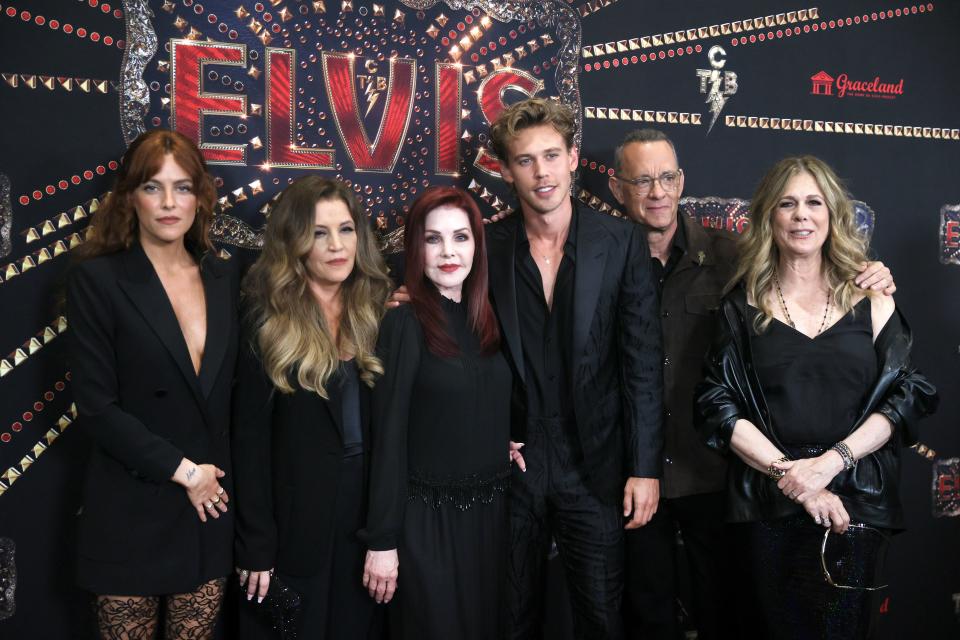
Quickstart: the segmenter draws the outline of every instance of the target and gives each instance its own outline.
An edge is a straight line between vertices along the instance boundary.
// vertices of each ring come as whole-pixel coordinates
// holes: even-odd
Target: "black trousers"
[[[872,637],[881,600],[887,593],[887,589],[872,591],[831,586],[825,579],[823,568],[824,561],[835,583],[849,587],[875,587],[883,584],[882,576],[889,538],[889,531],[852,526],[842,535],[830,534],[826,550],[821,552],[825,530],[805,514],[751,523],[742,530],[746,533],[745,559],[753,577],[759,609],[753,617],[754,624],[745,629],[744,637],[760,640],[802,640],[824,638],[832,640],[865,640]]]
[[[621,603],[623,590],[623,518],[621,505],[603,502],[587,489],[580,469],[581,459],[573,424],[567,421],[548,419],[531,419],[528,424],[526,445],[523,450],[527,468],[525,474],[514,466],[510,499],[510,557],[507,570],[508,637],[515,639],[542,638],[547,554],[552,538],[556,542],[566,575],[570,595],[575,637],[579,639],[618,639],[622,637]]]
[[[692,598],[690,608],[700,640],[713,640],[719,638],[737,638],[733,599],[728,588],[734,567],[728,558],[734,557],[727,543],[728,534],[724,519],[724,493],[718,492],[661,500],[657,512],[645,527],[626,532],[626,578],[624,610],[627,638],[649,640],[677,640],[685,636],[680,625],[679,596],[681,582],[686,582],[680,572],[679,550],[685,555]]]

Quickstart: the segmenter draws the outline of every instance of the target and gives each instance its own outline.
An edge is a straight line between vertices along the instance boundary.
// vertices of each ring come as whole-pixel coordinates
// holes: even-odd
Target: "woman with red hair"
[[[371,493],[365,538],[369,549],[362,581],[377,602],[390,602],[396,590],[398,601],[392,613],[395,637],[419,639],[490,639],[503,635],[499,617],[502,574],[506,560],[506,490],[509,475],[511,371],[499,348],[499,330],[488,296],[487,261],[481,215],[469,194],[452,187],[429,188],[412,206],[405,231],[406,274],[405,283],[411,302],[387,313],[381,326],[378,348],[386,373],[374,389]]]
[[[75,399],[82,426],[94,445],[88,460],[80,510],[77,517],[77,578],[80,586],[94,595],[99,638],[153,638],[162,621],[164,639],[212,639],[228,575],[232,571],[233,511],[229,429],[234,367],[237,356],[239,279],[235,261],[221,260],[209,237],[217,191],[198,147],[181,133],[156,128],[139,136],[124,153],[113,190],[92,221],[68,277],[66,288],[69,351]]]

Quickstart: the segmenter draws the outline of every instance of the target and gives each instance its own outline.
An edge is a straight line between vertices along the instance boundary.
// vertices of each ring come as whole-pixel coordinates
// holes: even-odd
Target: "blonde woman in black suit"
[[[266,616],[253,616],[275,580],[296,591],[303,598],[297,637],[359,640],[376,636],[376,609],[360,582],[366,548],[355,535],[363,526],[367,495],[370,389],[384,368],[374,353],[378,330],[390,284],[365,214],[345,184],[317,176],[306,176],[288,186],[273,209],[266,228],[262,254],[244,281],[243,324],[235,398],[233,451],[237,478],[237,565],[248,602],[242,608],[241,638],[276,637]]]
[[[81,586],[95,594],[99,631],[103,638],[153,638],[159,623],[160,600],[165,600],[165,638],[210,638],[221,606],[225,579],[231,568],[232,512],[228,507],[231,487],[228,422],[238,331],[236,312],[239,283],[231,264],[217,257],[208,238],[216,192],[198,148],[184,136],[168,130],[152,130],[135,140],[124,156],[114,191],[93,220],[86,244],[68,277],[67,300],[71,362],[75,397],[82,423],[95,444],[88,466],[79,523],[78,579]]]

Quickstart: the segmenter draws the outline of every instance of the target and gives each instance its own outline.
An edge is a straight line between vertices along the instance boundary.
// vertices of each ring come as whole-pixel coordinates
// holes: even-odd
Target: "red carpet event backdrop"
[[[388,252],[398,249],[409,204],[431,184],[458,184],[469,189],[487,216],[514,206],[488,147],[488,126],[507,105],[526,96],[552,96],[576,110],[581,161],[574,197],[612,215],[621,215],[607,185],[614,148],[630,129],[656,126],[674,139],[686,180],[682,210],[705,224],[743,231],[752,189],[764,170],[785,154],[812,153],[830,162],[849,183],[863,232],[871,235],[874,254],[891,268],[915,335],[915,360],[941,390],[942,410],[923,425],[923,443],[905,454],[903,490],[910,530],[895,539],[887,569],[890,586],[881,607],[880,638],[955,638],[960,630],[960,470],[958,371],[960,363],[960,126],[958,77],[960,4],[952,0],[919,4],[874,0],[805,5],[803,1],[517,0],[106,0],[0,0],[0,502],[0,638],[74,638],[89,606],[72,584],[74,529],[87,442],[72,426],[76,415],[61,336],[70,329],[59,302],[64,271],[112,182],[126,144],[148,128],[173,127],[201,144],[221,196],[213,232],[224,252],[257,251],[274,198],[294,178],[312,171],[346,181],[363,203]]]

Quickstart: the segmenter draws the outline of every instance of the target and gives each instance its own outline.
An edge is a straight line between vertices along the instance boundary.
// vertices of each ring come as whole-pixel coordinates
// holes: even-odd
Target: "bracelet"
[[[853,455],[852,451],[848,445],[843,441],[839,441],[831,447],[831,450],[836,451],[841,456],[845,470],[853,469],[857,465],[857,460]]]
[[[767,468],[767,474],[771,479],[778,480],[782,478],[785,475],[786,471],[782,469],[778,468],[774,466],[775,464],[785,462],[789,460],[788,456],[784,456],[770,463]]]

